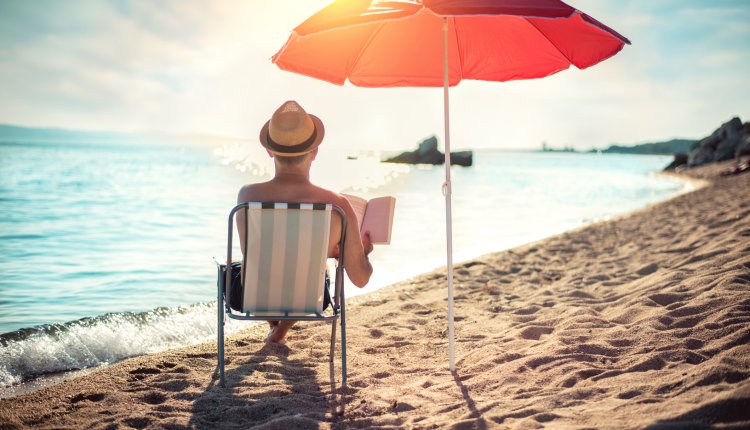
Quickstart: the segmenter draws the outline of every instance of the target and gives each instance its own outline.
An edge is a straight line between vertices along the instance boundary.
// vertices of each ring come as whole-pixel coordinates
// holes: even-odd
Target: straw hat
[[[306,113],[304,109],[295,101],[287,101],[276,110],[269,121],[265,123],[260,132],[260,143],[269,151],[277,156],[296,156],[305,154],[312,151],[318,147],[322,141],[325,133],[323,123],[318,117]]]

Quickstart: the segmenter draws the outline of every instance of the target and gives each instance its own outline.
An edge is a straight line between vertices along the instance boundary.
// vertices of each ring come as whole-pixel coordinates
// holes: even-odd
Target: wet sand
[[[27,428],[252,428],[521,428],[618,428],[749,428],[750,418],[750,173],[719,178],[725,163],[685,172],[711,181],[704,188],[610,221],[602,222],[504,252],[488,255],[456,265],[456,373],[447,369],[445,270],[431,272],[351,301],[347,309],[349,386],[342,411],[341,390],[333,391],[327,358],[330,324],[300,323],[290,332],[288,346],[266,346],[261,342],[266,330],[262,325],[232,336],[226,344],[228,389],[217,387],[215,343],[211,343],[127,360],[72,380],[0,402],[0,429]],[[335,363],[336,385],[341,381],[338,350]]]

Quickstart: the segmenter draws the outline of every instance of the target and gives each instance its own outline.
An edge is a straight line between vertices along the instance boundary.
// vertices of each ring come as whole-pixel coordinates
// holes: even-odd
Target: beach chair
[[[217,261],[218,273],[218,294],[217,298],[218,318],[218,366],[221,387],[225,387],[224,362],[224,327],[225,317],[240,320],[262,320],[332,321],[329,361],[333,365],[336,336],[336,321],[341,322],[342,387],[346,387],[346,348],[344,282],[344,247],[346,227],[346,216],[341,208],[333,204],[247,202],[236,205],[229,214],[226,262]],[[326,268],[331,216],[335,211],[341,218],[341,238],[339,242],[339,254],[335,274],[335,291],[331,299],[331,310],[323,313],[324,287],[328,278]],[[235,216],[240,211],[244,211],[246,227],[242,262],[232,262],[232,245]]]

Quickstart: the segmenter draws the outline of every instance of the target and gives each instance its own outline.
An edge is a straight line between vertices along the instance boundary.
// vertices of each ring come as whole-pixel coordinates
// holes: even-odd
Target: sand
[[[330,325],[303,322],[290,332],[288,346],[263,346],[263,326],[234,335],[227,343],[228,389],[218,387],[215,375],[216,357],[213,343],[127,360],[73,380],[0,402],[0,428],[253,428],[519,428],[600,428],[605,429],[750,428],[750,174],[717,177],[726,164],[688,171],[689,176],[708,178],[711,183],[698,190],[611,221],[599,223],[509,251],[488,255],[455,266],[457,372],[447,370],[445,270],[424,274],[353,301],[348,308],[349,388],[342,411],[340,389],[333,395],[327,356]],[[340,382],[339,355],[335,361],[336,384]]]

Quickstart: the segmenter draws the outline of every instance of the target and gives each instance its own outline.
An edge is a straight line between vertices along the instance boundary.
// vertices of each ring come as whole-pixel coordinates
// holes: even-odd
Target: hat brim
[[[270,147],[269,140],[269,132],[270,120],[267,121],[260,130],[259,138],[261,145],[274,155],[284,157],[292,157],[306,154],[313,151],[321,144],[325,134],[325,129],[322,121],[316,116],[311,114],[307,114],[313,122],[316,135],[316,137],[312,144],[304,150],[296,152],[284,152],[276,150]]]

